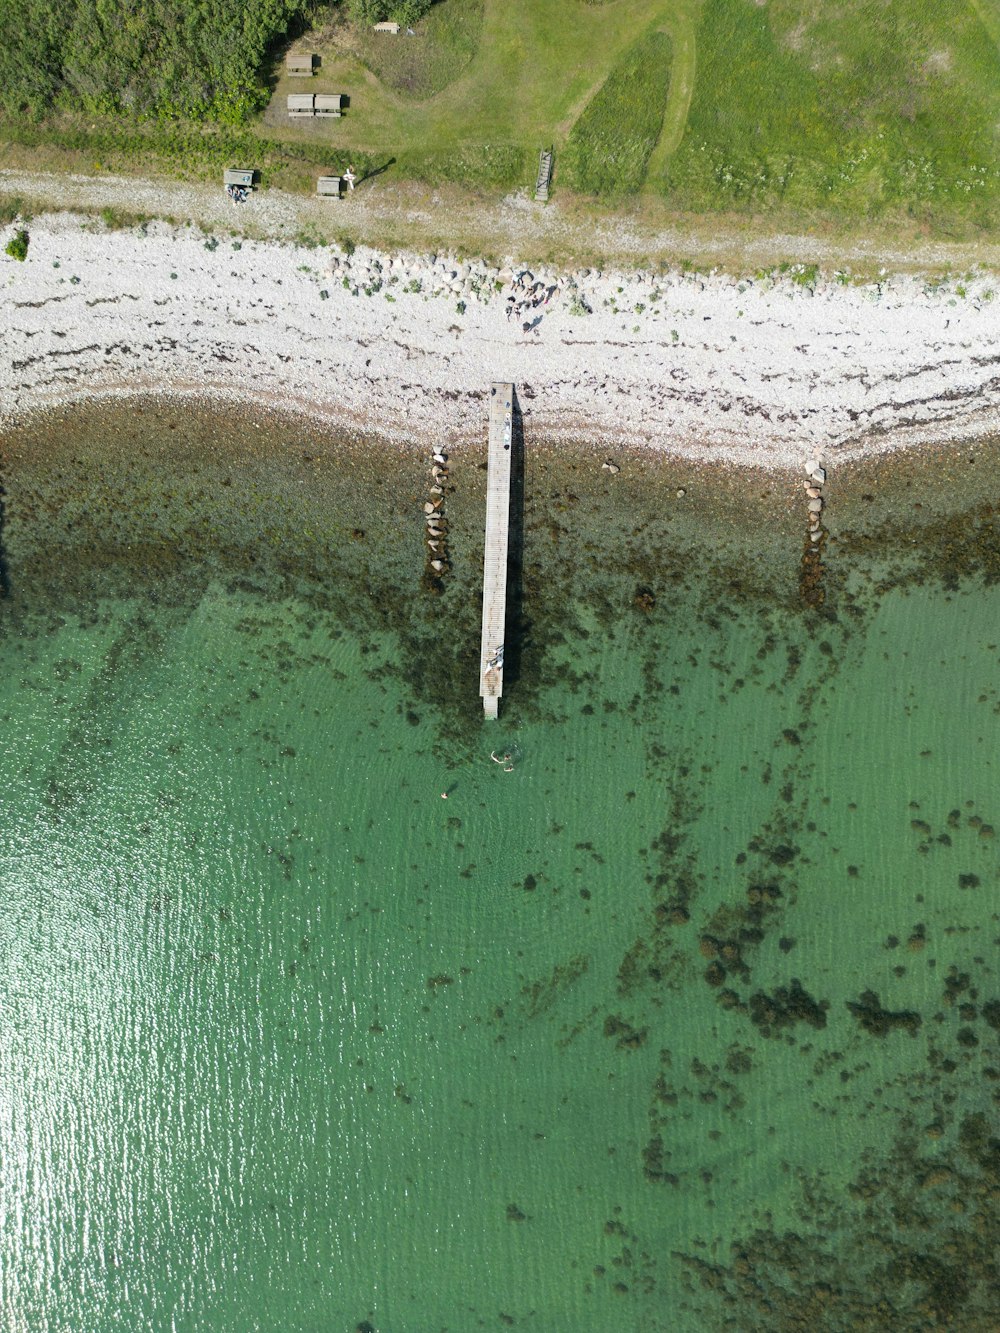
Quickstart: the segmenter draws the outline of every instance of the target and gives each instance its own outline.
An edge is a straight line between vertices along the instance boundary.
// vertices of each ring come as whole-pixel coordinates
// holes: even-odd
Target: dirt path
[[[524,195],[512,195],[498,201],[473,197],[459,189],[372,180],[338,203],[262,189],[247,206],[232,207],[220,187],[135,177],[69,175],[0,170],[0,198],[20,197],[29,211],[73,211],[98,214],[104,209],[192,223],[209,231],[278,239],[352,240],[385,249],[445,250],[573,267],[582,264],[617,264],[647,268],[659,264],[717,267],[740,275],[786,261],[816,263],[830,271],[846,266],[871,275],[882,265],[890,271],[964,272],[976,264],[1000,272],[1000,242],[949,243],[912,240],[897,233],[850,238],[761,233],[759,221],[733,222],[710,218],[685,223],[648,199],[629,212],[595,214],[579,201],[536,204]]]

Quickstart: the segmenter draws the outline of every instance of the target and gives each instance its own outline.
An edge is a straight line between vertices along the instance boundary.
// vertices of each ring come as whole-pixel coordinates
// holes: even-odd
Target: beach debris
[[[602,463],[602,470],[607,470],[613,475],[619,474],[621,470],[620,466],[609,460]]]

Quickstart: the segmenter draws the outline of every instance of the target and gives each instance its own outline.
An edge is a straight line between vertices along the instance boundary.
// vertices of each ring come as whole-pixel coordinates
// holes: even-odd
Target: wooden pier
[[[480,673],[480,694],[483,698],[485,717],[498,717],[499,699],[503,692],[503,669],[506,611],[509,519],[512,453],[513,383],[492,383],[489,404],[489,441]]]

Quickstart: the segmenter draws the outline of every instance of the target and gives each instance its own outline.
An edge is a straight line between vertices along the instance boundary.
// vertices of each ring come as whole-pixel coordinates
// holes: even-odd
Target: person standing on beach
[[[350,190],[353,191],[355,187],[355,183],[357,179],[356,175],[353,170],[353,166],[349,165],[345,173],[343,178],[346,182]]]

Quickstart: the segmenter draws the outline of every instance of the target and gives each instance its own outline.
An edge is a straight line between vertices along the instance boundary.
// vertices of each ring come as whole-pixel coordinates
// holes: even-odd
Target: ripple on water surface
[[[425,576],[420,510],[429,482],[426,458],[329,435],[299,419],[245,420],[191,404],[147,401],[128,409],[72,409],[8,433],[4,443],[7,575],[0,694],[6,753],[0,1137],[0,1292],[12,1329],[393,1330],[523,1327],[550,1330],[988,1326],[995,1303],[999,985],[996,970],[997,543],[992,511],[977,489],[991,449],[853,471],[831,484],[822,608],[802,605],[800,480],[716,477],[688,466],[625,456],[615,476],[589,451],[528,446],[507,690],[501,722],[485,726],[476,693],[484,449],[455,447],[447,491],[451,571],[440,585]]]

